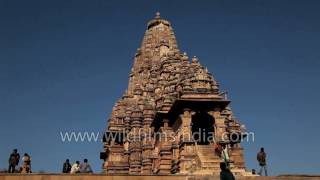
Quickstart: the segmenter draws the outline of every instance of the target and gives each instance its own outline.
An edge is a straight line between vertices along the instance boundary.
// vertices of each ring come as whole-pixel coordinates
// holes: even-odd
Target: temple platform
[[[184,175],[180,175],[160,176],[140,176],[142,175],[136,176],[111,176],[98,174],[86,175],[79,174],[75,175],[53,174],[30,174],[26,175],[16,174],[0,174],[0,180],[150,180],[148,179],[157,180],[219,180],[219,176],[204,176],[196,175],[198,176],[188,175],[189,176]],[[320,176],[312,175],[280,175],[280,176],[258,177],[260,176],[244,177],[236,177],[237,180],[294,180],[320,180]]]

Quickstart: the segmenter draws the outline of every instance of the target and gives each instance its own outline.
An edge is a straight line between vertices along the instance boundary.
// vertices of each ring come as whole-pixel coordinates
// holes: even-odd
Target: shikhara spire
[[[155,17],[148,22],[146,31],[141,44],[134,57],[134,63],[130,75],[128,88],[121,99],[116,102],[109,120],[106,136],[113,134],[122,134],[120,140],[114,142],[106,137],[104,143],[105,151],[102,156],[105,161],[104,167],[105,173],[140,174],[146,174],[159,173],[163,174],[178,173],[188,173],[188,166],[194,162],[198,162],[198,172],[202,172],[204,167],[212,172],[211,164],[215,168],[221,156],[213,154],[214,148],[208,144],[226,145],[229,149],[233,167],[240,171],[244,171],[244,164],[239,140],[235,141],[231,140],[231,135],[238,135],[242,133],[239,122],[235,120],[228,105],[230,101],[221,96],[218,84],[207,68],[201,65],[198,57],[189,58],[186,53],[181,53],[178,47],[175,35],[170,22],[161,17],[159,12]],[[185,139],[186,135],[191,135],[198,129],[206,130],[206,136],[210,133],[214,134],[214,140],[197,140],[193,138]],[[159,132],[172,134],[175,140],[162,142],[160,138],[153,137],[148,139],[139,131],[152,135]],[[200,154],[209,149],[212,154],[205,157]],[[139,141],[130,141],[128,135],[134,139],[139,139]],[[209,158],[213,161],[205,162]]]

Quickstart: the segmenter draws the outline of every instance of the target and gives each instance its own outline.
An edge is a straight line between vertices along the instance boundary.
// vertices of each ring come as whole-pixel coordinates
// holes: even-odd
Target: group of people
[[[25,153],[22,159],[23,163],[21,167],[20,168],[16,170],[16,167],[19,166],[20,156],[17,149],[14,149],[12,153],[10,154],[8,162],[10,162],[9,163],[8,173],[14,173],[18,172],[23,173],[31,173],[31,156],[30,158],[29,154]]]
[[[93,173],[92,169],[89,163],[88,164],[88,159],[84,159],[83,161],[84,162],[80,164],[80,163],[81,162],[77,161],[71,166],[69,159],[66,159],[66,160],[63,165],[63,169],[62,172],[65,173],[69,173],[73,174],[80,173]]]
[[[221,153],[221,157],[223,158],[223,162],[220,163],[220,170],[221,168],[220,176],[220,180],[235,180],[235,178],[231,171],[230,170],[229,164],[230,162],[229,156],[226,150],[227,149],[226,146],[221,146],[221,149],[220,147],[214,148],[219,152],[217,153]],[[262,176],[263,170],[266,177],[267,175],[268,177],[267,171],[266,154],[263,147],[261,147],[260,150],[257,155],[257,160],[259,164],[260,168],[258,175]],[[255,169],[252,169],[252,174],[254,175],[256,174]]]
[[[31,168],[31,158],[29,154],[27,153],[25,153],[22,159],[23,163],[21,167],[17,169],[15,169],[19,166],[20,158],[20,154],[19,154],[17,149],[14,149],[11,154],[10,154],[8,163],[9,163],[8,173],[32,173]],[[88,159],[84,159],[82,164],[81,162],[81,165],[79,161],[76,161],[71,167],[71,165],[68,158],[64,163],[62,172],[65,173],[69,173],[73,174],[78,173],[93,173],[92,169],[89,163],[88,164]]]
[[[17,172],[16,167],[19,166],[20,156],[17,149],[14,149],[12,153],[10,154],[9,159],[9,164],[8,173],[14,173],[18,172],[23,173],[31,173],[31,158],[26,152],[24,155],[22,159],[23,163],[21,167],[20,167]],[[227,148],[226,146],[220,146],[219,145],[215,146],[215,148],[216,153],[220,153],[222,158],[223,158],[223,161],[220,165],[221,172],[220,173],[220,179],[223,180],[235,180],[234,176],[230,170],[230,169],[229,165],[230,161]],[[65,159],[67,160],[63,163],[63,167],[62,172],[65,173],[69,173],[73,174],[80,173],[93,173],[92,169],[89,163],[88,164],[88,159],[84,159],[82,163],[80,165],[80,161],[76,161],[73,165],[71,165],[69,159]],[[262,147],[257,155],[257,160],[260,166],[259,175],[262,175],[263,170],[266,177],[267,175],[267,171],[266,154],[263,147]],[[256,174],[254,169],[253,168],[252,173],[252,174]]]

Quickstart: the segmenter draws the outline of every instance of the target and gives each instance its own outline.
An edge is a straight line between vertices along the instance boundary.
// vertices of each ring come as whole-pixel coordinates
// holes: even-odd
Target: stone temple
[[[121,98],[114,105],[103,140],[104,150],[99,157],[104,160],[103,169],[106,174],[128,174],[139,175],[162,174],[218,174],[220,170],[219,166],[223,159],[217,151],[217,147],[226,147],[229,156],[230,170],[236,174],[245,174],[245,167],[243,155],[243,148],[239,145],[243,134],[242,126],[235,118],[229,106],[230,102],[223,93],[219,91],[219,85],[207,68],[201,65],[197,57],[189,58],[186,53],[181,53],[178,47],[175,35],[170,22],[160,17],[158,12],[155,17],[148,22],[146,31],[141,44],[134,57],[134,63],[130,73],[128,87]]]

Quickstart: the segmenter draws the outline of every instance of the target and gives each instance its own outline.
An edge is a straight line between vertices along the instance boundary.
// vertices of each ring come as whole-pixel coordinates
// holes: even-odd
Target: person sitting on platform
[[[23,161],[23,166],[21,168],[20,172],[23,173],[32,173],[31,168],[31,156],[30,158],[29,154],[25,153],[22,159]]]
[[[71,169],[71,165],[68,158],[67,160],[66,158],[66,160],[63,165],[63,169],[62,172],[65,173],[70,173]]]
[[[89,163],[88,164],[88,159],[84,159],[84,161],[85,162],[81,163],[80,168],[80,173],[92,173],[93,172]]]
[[[76,161],[76,163],[72,165],[70,173],[73,174],[79,173],[80,171],[80,162],[78,161]]]

